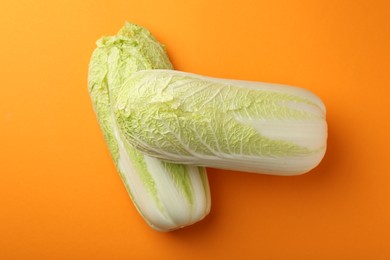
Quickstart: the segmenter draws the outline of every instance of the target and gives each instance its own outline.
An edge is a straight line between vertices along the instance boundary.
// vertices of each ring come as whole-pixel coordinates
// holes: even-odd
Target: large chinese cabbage
[[[309,91],[299,88],[273,84],[211,78],[188,73],[169,70],[143,70],[129,76],[119,90],[120,94],[115,101],[115,116],[119,127],[129,145],[151,156],[173,162],[252,172],[282,175],[292,175],[304,173],[315,167],[322,159],[326,150],[327,128],[325,117],[325,108],[321,100]]]
[[[146,155],[131,147],[124,139],[125,134],[118,127],[114,116],[113,101],[122,96],[121,87],[136,71],[148,69],[173,69],[163,46],[144,28],[134,24],[126,23],[116,36],[104,37],[97,41],[97,47],[92,56],[89,69],[88,87],[96,115],[108,146],[113,160],[130,196],[141,214],[149,225],[158,230],[167,231],[189,225],[200,220],[210,212],[210,197],[207,176],[204,168],[186,165],[169,163]]]

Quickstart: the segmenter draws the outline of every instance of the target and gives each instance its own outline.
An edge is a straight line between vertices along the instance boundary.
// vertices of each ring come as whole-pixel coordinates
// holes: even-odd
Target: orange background
[[[332,1],[315,0],[231,1],[137,0],[55,1],[1,0],[0,5],[0,214],[0,259],[323,259],[390,259],[390,157],[389,91],[390,59],[390,1]],[[209,176],[212,194],[212,211],[206,219],[196,225],[171,233],[159,233],[149,228],[136,211],[115,170],[93,112],[87,89],[87,68],[96,40],[103,35],[114,35],[127,19],[148,28],[167,48],[176,69],[212,76],[289,84],[309,89],[321,97],[327,106],[329,130],[328,151],[321,165],[306,175],[294,177],[279,177],[210,169]]]

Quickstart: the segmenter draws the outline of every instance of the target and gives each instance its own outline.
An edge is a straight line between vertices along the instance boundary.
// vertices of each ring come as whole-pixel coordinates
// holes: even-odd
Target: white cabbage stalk
[[[187,165],[169,163],[146,155],[129,146],[123,140],[123,134],[117,126],[114,116],[113,101],[120,94],[119,89],[126,79],[138,70],[151,69],[173,69],[163,46],[146,29],[128,22],[119,32],[117,36],[101,38],[97,43],[97,47],[92,56],[89,69],[88,87],[95,111],[113,160],[127,190],[138,210],[148,224],[155,229],[161,231],[168,231],[192,224],[204,218],[210,212],[210,195],[206,172],[204,168]]]
[[[280,175],[295,175],[307,172],[317,166],[322,159],[326,150],[327,130],[324,105],[320,99],[309,91],[299,88],[273,84],[211,78],[188,73],[169,70],[144,70],[131,75],[119,89],[114,109],[117,122],[127,144],[153,157],[177,163],[196,165],[250,172]]]

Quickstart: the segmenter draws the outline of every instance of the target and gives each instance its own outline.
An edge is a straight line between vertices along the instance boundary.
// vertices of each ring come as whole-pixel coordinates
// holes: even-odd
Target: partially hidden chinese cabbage
[[[150,226],[161,231],[168,231],[192,224],[204,218],[210,212],[210,198],[208,182],[205,169],[201,167],[166,162],[146,155],[131,147],[124,139],[125,133],[118,127],[114,116],[113,101],[122,96],[121,86],[136,72],[140,70],[165,69],[173,69],[163,46],[144,28],[127,22],[116,36],[104,37],[97,41],[97,47],[92,56],[89,69],[88,87],[96,115],[108,146],[113,160],[127,190],[138,210]]]
[[[316,167],[322,159],[326,150],[327,128],[325,117],[325,106],[319,98],[305,89],[273,84],[233,80],[218,79],[170,70],[144,70],[130,75],[119,89],[114,107],[115,117],[119,128],[127,144],[153,157],[177,163],[206,166],[241,171],[281,175],[295,175],[304,173]]]

